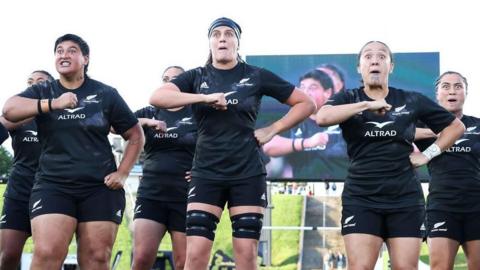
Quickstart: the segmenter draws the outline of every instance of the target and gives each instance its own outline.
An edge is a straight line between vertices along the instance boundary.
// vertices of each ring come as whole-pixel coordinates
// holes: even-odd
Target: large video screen
[[[349,161],[346,151],[346,146],[338,126],[323,128],[316,125],[314,120],[309,118],[294,128],[277,136],[273,140],[263,147],[265,160],[269,179],[322,180],[342,180],[346,178]],[[328,55],[285,55],[265,56],[259,55],[246,57],[247,63],[267,69],[294,84],[310,91],[324,91],[323,86],[331,86],[338,91],[347,91],[360,86],[361,78],[357,71],[357,54],[330,54]],[[389,85],[401,89],[420,92],[434,100],[434,82],[439,74],[439,52],[423,52],[421,53],[394,53],[394,70],[389,79]],[[268,96],[262,100],[262,105],[257,122],[258,127],[264,126],[282,117],[289,108]],[[309,72],[309,78],[313,71],[314,77],[322,87],[316,86],[314,81],[300,78]],[[420,178],[424,180],[429,178],[426,168],[421,168],[418,172]],[[323,105],[321,99],[317,99],[317,106]],[[340,80],[343,80],[343,89],[339,90],[341,85]],[[320,74],[313,70],[321,70]],[[330,79],[325,79],[325,73]]]

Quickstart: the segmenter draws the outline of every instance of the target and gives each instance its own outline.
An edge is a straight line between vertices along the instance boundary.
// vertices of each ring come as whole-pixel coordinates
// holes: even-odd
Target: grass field
[[[272,234],[272,267],[262,268],[272,270],[295,270],[298,259],[299,231],[285,231],[279,232],[274,231]],[[272,226],[279,226],[284,225],[293,226],[299,226],[301,221],[302,201],[302,196],[282,195],[274,195],[272,198],[272,203],[274,207],[272,214]],[[130,268],[130,256],[132,249],[132,238],[129,228],[129,222],[126,214],[119,230],[112,254],[112,258],[119,250],[123,251],[120,263],[117,270],[126,270]],[[227,211],[224,211],[220,222],[218,226],[212,253],[219,249],[222,250],[231,257],[233,257],[233,252],[231,242],[231,231],[230,222]],[[171,250],[170,236],[167,234],[161,244],[160,250]],[[33,252],[33,244],[30,238],[25,246],[24,252],[29,253]],[[69,248],[69,253],[75,254],[76,250],[76,244],[73,240]],[[2,196],[6,186],[2,184],[0,187],[0,196]],[[0,208],[3,208],[3,198],[0,201]]]

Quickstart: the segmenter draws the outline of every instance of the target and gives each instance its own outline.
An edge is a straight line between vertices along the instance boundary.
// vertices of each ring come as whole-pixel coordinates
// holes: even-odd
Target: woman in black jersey
[[[387,45],[378,41],[371,41],[364,45],[359,54],[358,71],[361,75],[363,84],[360,88],[337,93],[317,113],[317,123],[323,126],[339,124],[342,129],[350,161],[350,165],[342,196],[342,219],[341,223],[348,260],[348,269],[373,269],[383,242],[387,244],[393,269],[417,269],[424,216],[424,199],[420,183],[414,174],[414,167],[425,164],[450,146],[460,137],[464,130],[463,124],[451,114],[426,97],[418,93],[394,88],[388,85],[388,78],[394,66],[391,52]],[[416,120],[424,122],[434,131],[441,134],[434,143],[421,154],[412,155]]]
[[[143,127],[146,139],[145,148],[145,160],[143,166],[143,175],[137,193],[137,199],[134,211],[134,244],[132,269],[136,270],[143,269],[151,269],[154,263],[159,245],[167,229],[171,236],[175,269],[183,269],[186,255],[186,238],[185,231],[186,207],[188,183],[185,178],[186,172],[191,170],[196,140],[196,125],[193,120],[190,106],[167,109],[160,109],[150,106],[138,110],[135,114]],[[165,70],[161,79],[165,84],[184,72],[183,68],[173,65]]]
[[[198,137],[188,193],[187,222],[186,230],[187,238],[187,256],[185,269],[206,269],[215,234],[216,225],[227,201],[233,230],[233,245],[236,269],[256,269],[257,247],[262,225],[263,212],[266,205],[265,169],[261,159],[259,146],[264,144],[277,134],[290,128],[310,115],[315,109],[313,102],[303,93],[292,85],[266,70],[244,63],[238,55],[238,49],[241,32],[240,26],[229,18],[219,18],[212,23],[208,31],[210,54],[206,66],[187,71],[155,91],[150,100],[151,104],[158,107],[169,108],[192,104],[193,115],[198,126]],[[265,128],[254,130],[255,122],[262,95],[269,95],[292,107],[287,115],[280,120]]]
[[[453,269],[455,258],[459,247],[461,244],[467,258],[468,269],[480,269],[480,136],[480,119],[463,113],[463,108],[468,88],[467,79],[458,72],[448,71],[439,76],[435,83],[437,101],[440,105],[460,119],[467,129],[461,138],[452,146],[439,156],[433,159],[427,164],[431,177],[427,202],[427,210],[426,227],[428,239],[431,269]],[[423,133],[423,139],[415,142],[421,151],[425,149],[436,139],[435,133],[428,129],[423,129],[423,132],[416,134],[416,140]]]
[[[10,173],[4,197],[4,201],[2,213],[0,217],[0,270],[5,270],[10,269],[14,270],[18,269],[22,252],[25,242],[31,233],[28,202],[33,184],[40,154],[40,145],[37,135],[37,128],[35,122],[30,119],[16,123],[9,122],[2,116],[0,121],[8,130],[12,139],[12,147],[14,154],[12,169]],[[47,72],[42,70],[38,70],[31,73],[27,82],[29,86],[46,81],[52,81],[55,79]]]
[[[38,128],[38,135],[41,145],[41,153],[30,200],[30,213],[34,251],[31,269],[60,269],[68,251],[68,247],[74,234],[76,234],[78,259],[81,269],[109,269],[111,251],[122,216],[125,205],[123,185],[143,145],[143,134],[137,119],[115,89],[86,76],[89,60],[89,47],[84,40],[74,34],[67,34],[56,39],[54,50],[56,68],[60,76],[59,80],[31,86],[23,92],[7,100],[3,110],[5,119],[13,122],[34,117]],[[124,156],[117,169],[108,137],[111,126],[129,142],[124,152]]]
[[[51,74],[46,71],[42,70],[37,70],[33,72],[32,72],[29,77],[26,83],[30,86],[34,84],[49,80],[50,81],[54,80],[54,79]],[[5,118],[1,117],[2,121],[0,121],[0,144],[2,144],[8,137],[8,132],[12,126],[14,124],[10,122],[10,124],[4,122],[6,121]]]

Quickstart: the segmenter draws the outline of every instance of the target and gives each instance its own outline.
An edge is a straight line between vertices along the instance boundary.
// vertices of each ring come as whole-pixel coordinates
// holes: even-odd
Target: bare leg
[[[117,234],[118,226],[116,223],[108,221],[93,221],[89,222],[85,222],[79,223],[77,231],[78,252],[78,261],[81,269],[87,269],[106,270],[110,269],[110,261],[112,249]]]
[[[187,245],[186,234],[182,232],[174,231],[170,231],[173,249],[173,254],[175,266],[175,270],[183,270],[185,265],[186,255],[186,247]]]
[[[462,245],[465,252],[467,258],[468,268],[470,270],[476,269],[480,269],[480,240],[475,240],[471,241],[468,241]]]
[[[387,239],[387,244],[390,256],[391,263],[392,265],[392,269],[399,270],[413,270],[418,269],[418,263],[419,259],[421,242],[421,238],[409,237],[396,237]]]
[[[346,249],[347,257],[347,269],[352,270],[369,270],[374,269],[379,253],[381,247],[383,243],[383,239],[377,236],[366,234],[355,233],[351,234],[344,235],[344,241]]]
[[[32,226],[32,236],[34,244],[34,252],[30,270],[60,269],[68,252],[68,247],[72,239],[77,223],[76,218],[61,214],[45,214],[33,218],[31,222]]]
[[[203,270],[207,268],[213,242],[207,238],[200,236],[187,236],[187,251],[185,269],[188,270]],[[201,203],[189,203],[187,207],[187,211],[196,210],[200,210],[208,212],[220,218],[223,209],[217,206]]]
[[[155,261],[157,254],[158,249],[160,242],[164,235],[166,231],[166,227],[162,224],[152,220],[139,218],[134,220],[134,244],[133,257],[132,270],[147,270],[151,269]]]
[[[233,237],[233,246],[236,268],[236,269],[241,270],[253,270],[257,269],[258,240],[254,239],[244,238],[239,238]],[[241,214],[248,213],[258,213],[263,214],[264,208],[259,206],[238,206],[230,208],[230,217]]]
[[[26,239],[28,239],[29,235],[26,231],[22,231],[10,229],[0,229],[0,270],[17,270],[20,263],[21,256]]]

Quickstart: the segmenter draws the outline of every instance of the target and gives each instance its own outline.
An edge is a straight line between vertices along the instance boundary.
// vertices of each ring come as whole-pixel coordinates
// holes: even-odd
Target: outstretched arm
[[[8,99],[4,106],[3,111],[3,115],[8,121],[15,122],[21,121],[30,118],[34,117],[41,113],[46,113],[50,111],[50,109],[55,110],[55,109],[74,108],[77,106],[77,98],[75,94],[70,92],[68,92],[63,94],[58,98],[50,100],[46,99],[35,99],[22,97],[18,96],[14,96]]]
[[[206,103],[217,109],[226,110],[226,101],[223,93],[215,93],[206,95],[204,94],[197,94],[187,93],[181,92],[179,88],[175,84],[171,83],[166,83],[156,90],[154,92],[150,98],[150,104],[156,107],[163,108],[170,108],[181,107],[187,105],[198,103]]]
[[[14,130],[20,126],[29,122],[33,120],[33,118],[28,118],[18,122],[13,122],[9,121],[2,116],[0,116],[0,122],[8,131]]]
[[[362,112],[366,110],[373,111],[382,114],[391,109],[391,105],[384,100],[377,100],[373,101],[364,101],[355,103],[338,105],[325,105],[321,107],[317,113],[316,117],[316,121],[318,125],[323,126],[329,126],[339,124],[347,120],[356,114]]]
[[[316,107],[314,103],[307,95],[297,88],[296,87],[290,96],[285,103],[291,106],[291,107],[287,114],[283,117],[269,126],[267,127],[255,130],[255,136],[261,146],[271,140],[274,136],[284,131],[289,129],[305,119],[309,116],[314,113]]]

